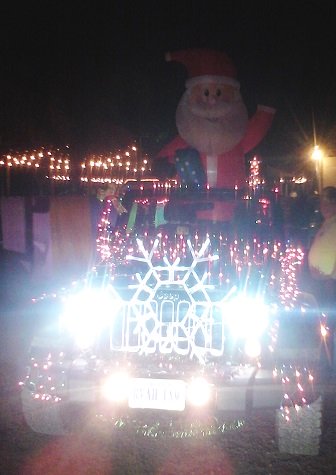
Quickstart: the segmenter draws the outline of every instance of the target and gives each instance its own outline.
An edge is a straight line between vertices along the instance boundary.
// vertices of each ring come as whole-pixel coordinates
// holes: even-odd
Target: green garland
[[[227,422],[219,424],[215,422],[211,423],[206,423],[198,421],[191,422],[183,427],[178,423],[179,429],[175,428],[173,421],[171,421],[163,426],[159,421],[149,424],[142,423],[141,421],[127,417],[111,418],[107,419],[102,415],[97,415],[97,420],[102,423],[111,424],[114,429],[121,430],[126,430],[130,429],[134,434],[152,438],[180,439],[187,438],[201,438],[213,436],[231,431],[242,429],[245,425],[246,421],[243,419],[237,419]]]

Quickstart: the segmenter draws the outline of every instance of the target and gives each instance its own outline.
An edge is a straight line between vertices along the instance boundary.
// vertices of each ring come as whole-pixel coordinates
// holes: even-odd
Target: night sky
[[[186,71],[181,64],[164,62],[165,52],[192,47],[218,48],[229,54],[237,68],[243,97],[250,113],[254,112],[258,103],[275,107],[277,112],[272,129],[258,150],[272,161],[283,155],[299,152],[313,144],[313,121],[315,125],[318,142],[332,146],[333,129],[336,125],[336,2],[327,0],[311,1],[227,1],[198,3],[181,1],[131,2],[125,1],[105,2],[33,2],[27,6],[13,4],[1,7],[1,68],[0,147],[4,150],[50,144],[58,147],[69,143],[74,150],[108,150],[133,136],[152,154],[175,135],[175,109],[184,90]]]

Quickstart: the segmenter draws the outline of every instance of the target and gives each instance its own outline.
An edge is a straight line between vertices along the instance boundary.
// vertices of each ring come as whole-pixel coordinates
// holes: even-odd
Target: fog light
[[[189,383],[188,388],[188,400],[192,405],[197,406],[204,406],[210,401],[211,397],[211,387],[209,383],[205,379],[201,378],[195,378]]]
[[[127,373],[117,373],[110,376],[103,384],[101,390],[103,397],[111,401],[116,402],[123,402],[128,398],[130,385],[130,379]]]

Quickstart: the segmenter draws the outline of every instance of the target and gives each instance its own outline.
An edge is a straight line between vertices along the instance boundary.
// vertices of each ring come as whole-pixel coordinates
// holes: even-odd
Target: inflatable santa
[[[153,167],[154,173],[160,178],[172,177],[176,173],[182,183],[221,188],[243,188],[246,184],[245,154],[253,149],[264,137],[271,125],[275,110],[269,107],[259,106],[254,116],[250,120],[240,92],[240,85],[236,78],[236,70],[230,59],[224,52],[205,49],[189,49],[166,54],[166,60],[180,62],[186,67],[188,74],[185,91],[178,105],[176,113],[176,124],[179,135],[163,148],[159,153]]]

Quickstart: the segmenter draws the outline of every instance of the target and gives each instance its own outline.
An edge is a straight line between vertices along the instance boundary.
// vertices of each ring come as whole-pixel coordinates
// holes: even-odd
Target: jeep
[[[243,426],[254,412],[273,411],[279,450],[283,452],[318,455],[322,423],[324,382],[331,365],[331,336],[327,316],[320,311],[313,296],[301,291],[298,278],[304,262],[304,250],[291,240],[284,237],[276,195],[255,191],[245,194],[239,191],[180,186],[173,182],[148,181],[125,183],[117,199],[107,196],[103,203],[97,238],[97,255],[93,266],[85,277],[55,293],[34,299],[35,328],[27,361],[27,372],[21,391],[24,416],[31,429],[39,433],[60,435],[73,430],[83,417],[95,427],[116,428],[130,427],[143,435],[173,437],[216,433]]]

